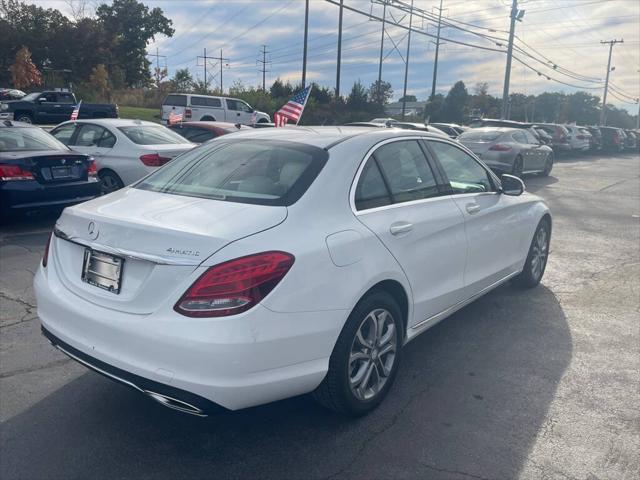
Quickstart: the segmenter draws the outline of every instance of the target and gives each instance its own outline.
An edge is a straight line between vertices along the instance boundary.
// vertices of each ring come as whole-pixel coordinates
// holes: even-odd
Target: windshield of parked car
[[[58,150],[69,150],[66,146],[48,133],[37,127],[4,127],[0,129],[0,152],[11,151]]]
[[[137,184],[137,188],[159,192],[212,199],[266,205],[290,205],[301,197],[325,164],[328,154],[322,149],[292,142],[261,140],[247,140],[231,142],[217,140],[181,155]]]
[[[498,131],[469,131],[461,134],[457,139],[461,142],[465,142],[465,141],[482,143],[483,142],[491,142],[496,140],[502,133]]]
[[[129,139],[133,142],[140,145],[152,145],[175,144],[181,144],[190,143],[181,136],[161,125],[156,126],[150,125],[141,125],[139,126],[132,126],[118,127],[119,130]]]

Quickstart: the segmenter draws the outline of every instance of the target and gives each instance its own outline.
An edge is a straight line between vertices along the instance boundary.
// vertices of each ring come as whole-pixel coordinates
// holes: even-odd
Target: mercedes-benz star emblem
[[[99,231],[95,223],[96,222],[90,221],[87,227],[87,230],[88,234],[91,239],[95,239],[98,237]]]

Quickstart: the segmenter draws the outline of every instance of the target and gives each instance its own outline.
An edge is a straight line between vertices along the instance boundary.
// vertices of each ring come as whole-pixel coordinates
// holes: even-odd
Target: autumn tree
[[[37,86],[42,85],[42,77],[40,72],[33,63],[31,59],[31,53],[27,47],[23,47],[16,53],[15,62],[9,67],[11,72],[13,86],[18,89],[26,89],[32,86]]]
[[[109,78],[107,70],[104,64],[99,64],[93,68],[89,78],[89,82],[91,86],[101,100],[108,99],[110,96]]]

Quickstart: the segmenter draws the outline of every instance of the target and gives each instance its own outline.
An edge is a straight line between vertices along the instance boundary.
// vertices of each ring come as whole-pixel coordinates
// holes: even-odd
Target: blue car
[[[94,198],[100,194],[100,184],[96,177],[96,162],[88,155],[76,153],[41,128],[28,124],[5,120],[0,122],[0,219],[5,219],[19,213],[36,210],[52,210],[59,209]]]

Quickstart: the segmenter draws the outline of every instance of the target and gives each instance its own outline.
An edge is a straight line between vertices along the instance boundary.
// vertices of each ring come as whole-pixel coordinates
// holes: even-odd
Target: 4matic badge
[[[171,247],[166,249],[166,252],[171,254],[174,255],[181,255],[199,257],[201,252],[188,249],[179,249]]]

